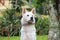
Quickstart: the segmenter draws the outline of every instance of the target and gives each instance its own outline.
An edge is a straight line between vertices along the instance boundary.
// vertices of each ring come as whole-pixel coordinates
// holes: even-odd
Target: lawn
[[[48,36],[46,35],[42,35],[44,36],[37,36],[37,40],[48,40]],[[10,40],[19,40],[21,38],[17,36],[12,36],[11,35]],[[9,38],[7,37],[1,37],[0,35],[0,40],[9,40]]]

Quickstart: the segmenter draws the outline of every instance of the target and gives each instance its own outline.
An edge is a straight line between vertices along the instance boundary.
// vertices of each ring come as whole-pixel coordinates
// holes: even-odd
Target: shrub
[[[36,21],[36,24],[37,34],[48,34],[49,28],[49,22],[50,24],[49,16],[47,15],[41,15],[41,17],[37,17],[35,18],[39,20]]]

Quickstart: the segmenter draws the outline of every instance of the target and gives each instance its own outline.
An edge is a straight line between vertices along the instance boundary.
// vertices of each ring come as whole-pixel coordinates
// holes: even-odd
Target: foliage
[[[44,13],[46,4],[48,1],[49,0],[35,0],[32,2],[32,6],[36,8],[37,13],[42,14],[46,13],[45,12]]]
[[[20,22],[19,19],[20,21],[19,16],[17,17],[13,14],[17,14],[14,9],[10,9],[12,10],[8,9],[4,12],[3,13],[3,18],[1,19],[1,23],[2,21],[5,27],[6,24],[6,26],[10,24],[16,25],[16,23]],[[20,13],[19,12],[19,14],[20,14]]]
[[[21,24],[20,20],[21,22],[21,13],[17,12],[16,13],[14,9],[8,9],[4,12],[3,13],[3,17],[1,19],[0,17],[1,21],[0,19],[1,23],[0,21],[1,26],[0,24],[1,27],[5,27],[5,28],[10,26],[10,28],[12,23],[12,30],[15,26],[15,28],[18,26],[22,25]],[[38,36],[40,34],[48,34],[49,28],[49,16],[47,15],[41,15],[41,18],[39,15],[39,18],[37,14],[36,17],[36,22],[35,26],[36,26]],[[18,32],[20,30],[15,31]],[[18,28],[19,28],[20,27],[18,27]],[[12,34],[12,31],[11,32]]]
[[[3,29],[1,27],[5,27],[6,28],[6,27],[11,27],[12,26],[12,30],[15,27],[15,28],[21,25],[21,11],[22,10],[21,7],[24,4],[23,2],[19,0],[18,3],[16,5],[19,5],[19,7],[17,6],[17,8],[16,9],[13,9],[13,8],[15,8],[15,4],[16,2],[13,2],[17,0],[12,0],[12,2],[11,2],[13,4],[13,8],[12,9],[8,9],[6,11],[3,12],[3,17],[2,18],[0,18],[0,29]],[[45,15],[42,15],[42,17],[40,17],[40,15],[39,15],[39,18],[38,15],[36,16],[36,24],[35,25],[37,30],[37,34],[48,34],[48,30],[49,30],[49,16],[48,16],[47,15],[45,16]],[[46,0],[43,1],[43,0],[41,0],[39,1],[39,0],[33,0],[32,6],[35,7],[37,11],[37,13],[41,14],[40,13],[43,14],[43,11],[45,6],[45,2],[46,2]],[[10,33],[12,33],[12,31]],[[10,29],[9,30],[10,31]],[[19,8],[20,8],[20,9]],[[19,11],[20,11],[20,12]],[[17,32],[17,31],[16,32]]]
[[[42,19],[41,16],[39,19],[37,16],[38,20],[37,19],[36,24],[37,34],[48,34],[49,28],[49,22],[50,24],[49,16],[48,15],[44,16],[46,15],[42,15]]]
[[[15,12],[15,10],[14,9],[7,9],[6,11],[3,12],[3,17],[2,18],[0,18],[0,32],[4,28],[4,29],[9,30],[10,33],[12,33],[13,29],[15,30],[18,25],[18,29],[21,23],[20,21],[21,18],[20,17],[21,17],[21,13],[18,12],[19,13]],[[17,32],[19,32],[17,31]],[[12,27],[12,28],[11,28]],[[12,30],[11,29],[12,29]]]
[[[13,2],[11,2],[13,6],[12,8],[16,10],[16,12],[21,12],[21,6],[25,4],[21,1],[23,0],[10,0]]]

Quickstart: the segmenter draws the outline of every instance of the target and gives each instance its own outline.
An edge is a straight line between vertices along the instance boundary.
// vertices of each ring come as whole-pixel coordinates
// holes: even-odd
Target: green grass
[[[20,40],[20,37],[18,36],[10,36],[12,37],[7,38],[9,37],[4,37],[0,36],[0,40],[9,40],[9,39],[10,38],[10,40],[16,40]],[[48,36],[46,35],[42,35],[44,36],[37,36],[37,40],[48,40]]]
[[[37,36],[37,40],[48,40],[48,36],[46,35],[42,35],[44,36]]]

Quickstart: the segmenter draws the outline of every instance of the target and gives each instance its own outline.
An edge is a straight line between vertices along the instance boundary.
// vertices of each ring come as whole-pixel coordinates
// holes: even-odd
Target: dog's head
[[[35,16],[34,18],[35,13],[35,9],[33,8],[29,13],[24,7],[22,10],[22,16],[23,20],[29,23],[35,23]]]

